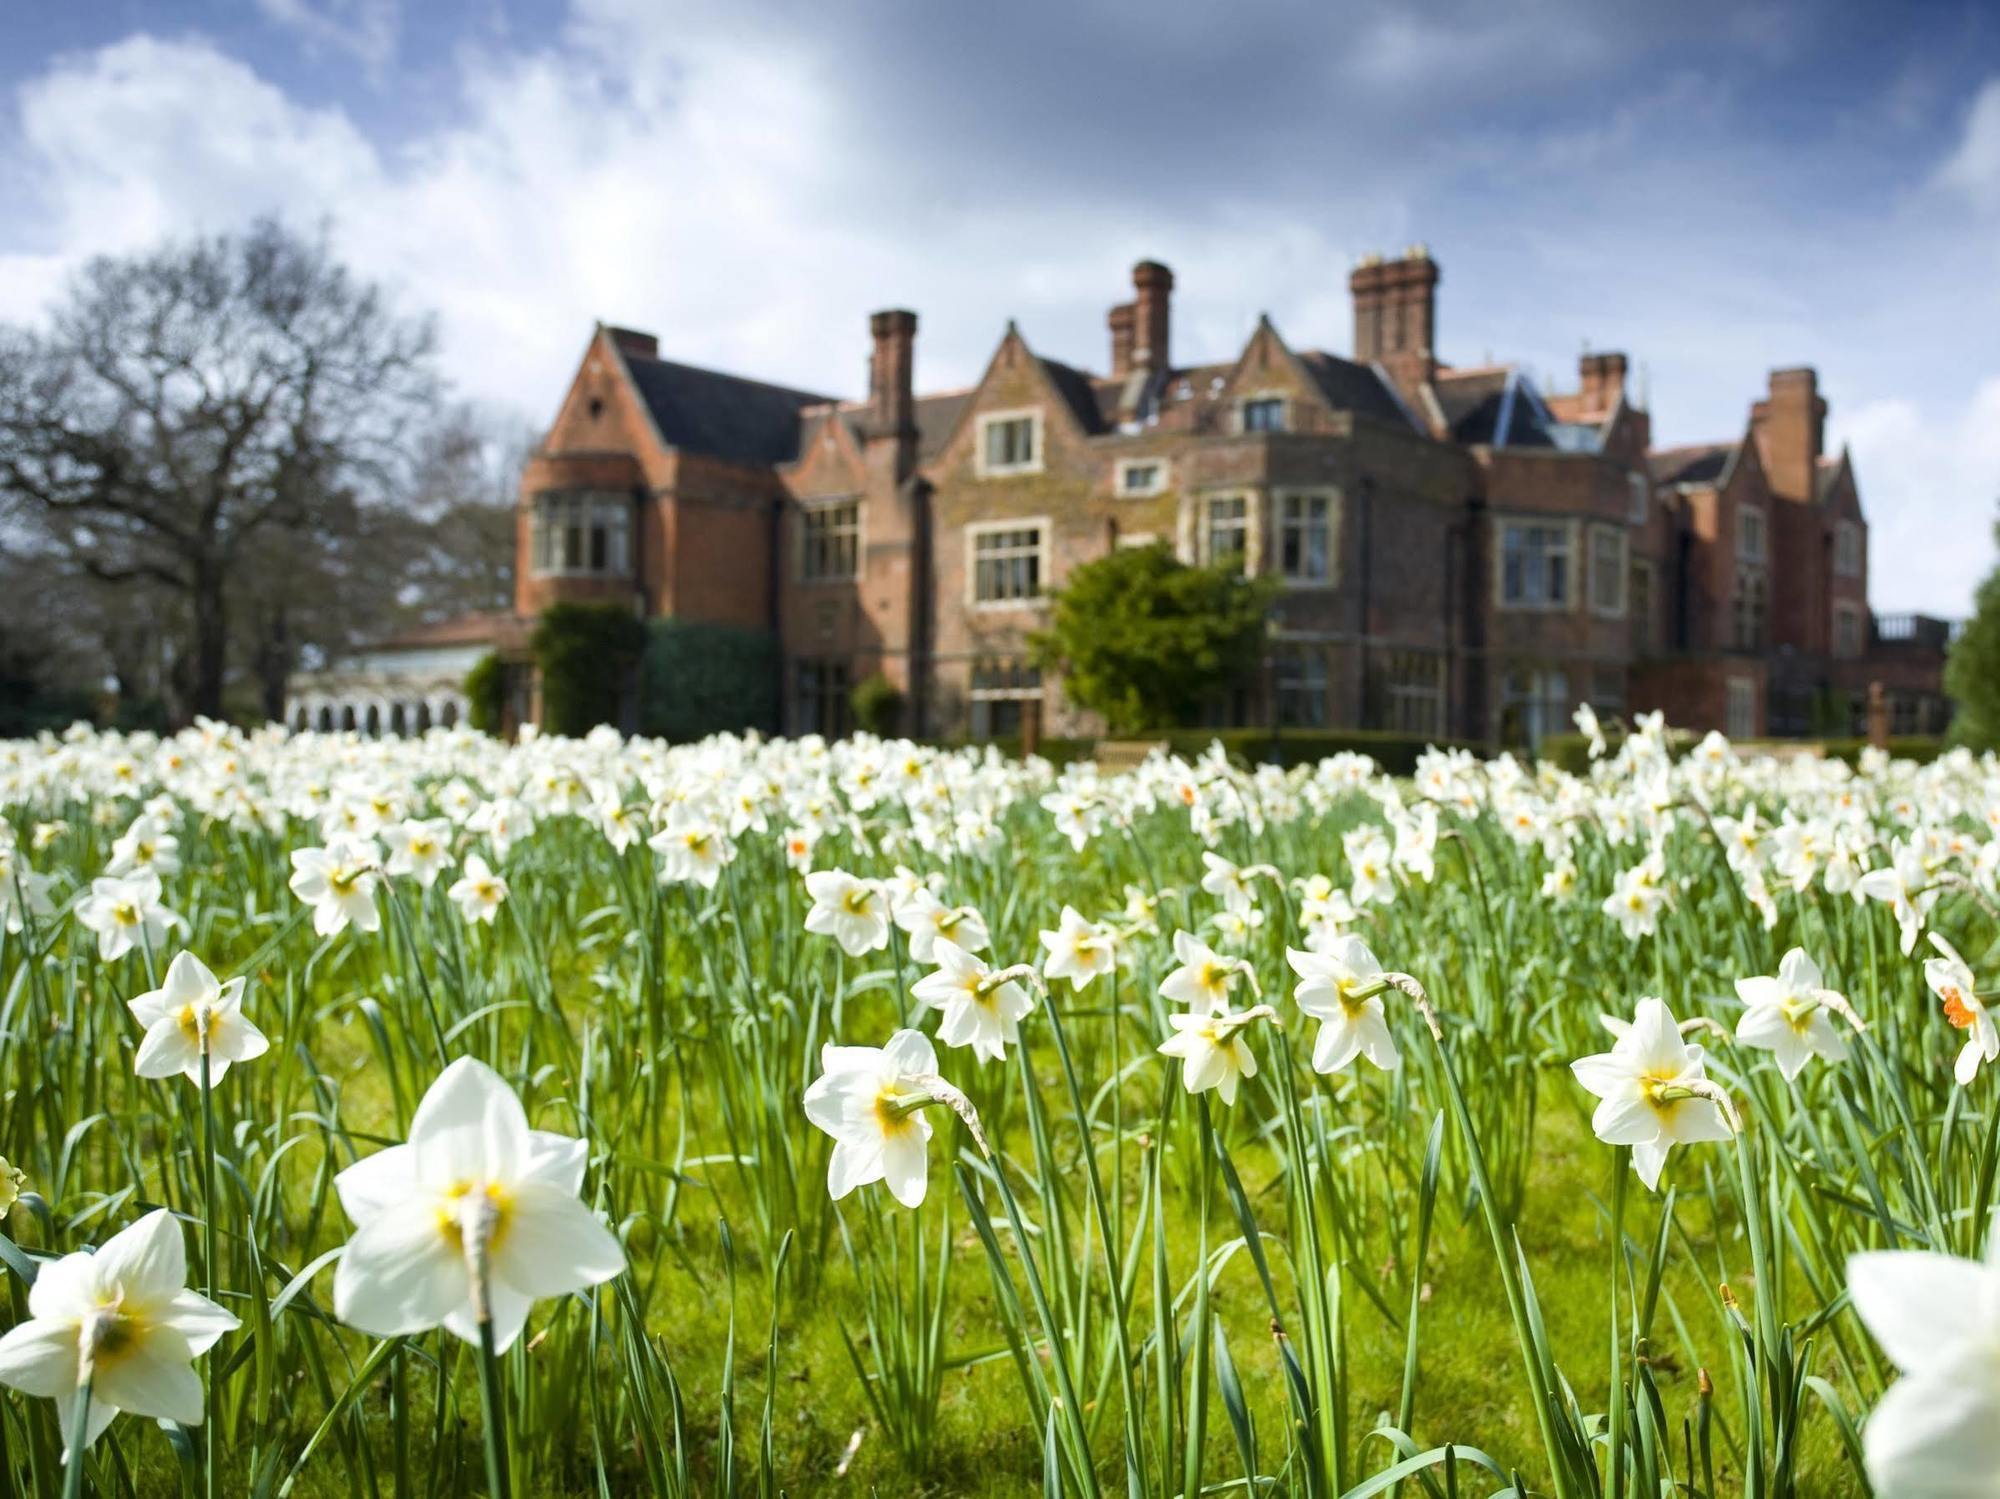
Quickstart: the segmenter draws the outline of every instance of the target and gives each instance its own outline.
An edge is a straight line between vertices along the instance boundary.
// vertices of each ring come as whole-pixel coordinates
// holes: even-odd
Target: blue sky
[[[2000,12],[1989,5],[1343,3],[1252,0],[1226,7],[1090,3],[937,4],[504,0],[120,0],[10,8],[0,98],[0,318],[33,319],[80,259],[271,212],[328,228],[343,256],[439,320],[446,370],[467,394],[545,420],[596,317],[656,330],[666,353],[841,395],[860,392],[869,310],[903,304],[920,311],[919,382],[933,389],[974,379],[1011,315],[1040,351],[1101,369],[1104,308],[1125,295],[1130,262],[1153,255],[1176,268],[1176,357],[1228,357],[1267,310],[1295,346],[1348,348],[1347,270],[1358,255],[1424,240],[1442,265],[1439,350],[1449,362],[1515,361],[1563,389],[1583,345],[1630,353],[1666,443],[1736,436],[1771,367],[1814,363],[1832,407],[1832,439],[1853,444],[1873,527],[1876,605],[1960,613],[1988,565],[2000,467]]]

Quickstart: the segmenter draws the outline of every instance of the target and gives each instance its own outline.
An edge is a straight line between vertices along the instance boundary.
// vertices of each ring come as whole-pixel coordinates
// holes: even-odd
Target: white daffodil
[[[1876,1251],[1851,1256],[1847,1266],[1848,1295],[1859,1316],[1901,1375],[1874,1408],[1862,1430],[1866,1465],[1874,1491],[1885,1499],[1985,1499],[2000,1492],[2000,1230],[1990,1233],[1984,1262],[1928,1251]]]
[[[409,819],[382,828],[381,838],[388,851],[386,870],[391,876],[413,876],[423,889],[429,890],[443,869],[453,862],[451,847],[452,827],[448,820],[440,818],[427,820]]]
[[[1847,1045],[1833,1021],[1834,1014],[1852,1015],[1845,998],[1827,988],[1818,965],[1799,947],[1785,953],[1776,976],[1737,979],[1735,987],[1746,1008],[1737,1025],[1735,1035],[1740,1044],[1771,1051],[1786,1081],[1795,1079],[1813,1054],[1833,1063],[1847,1059]]]
[[[1033,1010],[1034,1000],[1019,979],[1035,977],[1033,968],[1018,966],[994,972],[987,963],[941,936],[932,943],[932,960],[939,968],[913,985],[912,994],[923,1003],[942,1012],[937,1038],[950,1047],[970,1046],[980,1060],[1004,1060],[1007,1044],[1017,1042],[1019,1021]]]
[[[449,1065],[428,1088],[412,1120],[407,1143],[379,1151],[342,1171],[334,1181],[344,1209],[356,1226],[335,1272],[334,1307],[339,1319],[375,1337],[410,1335],[441,1326],[471,1343],[479,1340],[479,1323],[490,1314],[496,1350],[504,1352],[521,1332],[534,1301],[588,1288],[621,1274],[626,1256],[610,1232],[579,1198],[588,1158],[584,1141],[530,1128],[521,1102],[494,1071],[477,1060],[463,1057]]]
[[[1673,1144],[1725,1140],[1733,1134],[1733,1112],[1721,1087],[1706,1078],[1703,1047],[1685,1042],[1667,1005],[1657,997],[1640,999],[1630,1028],[1615,1041],[1611,1051],[1573,1061],[1571,1070],[1582,1085],[1601,1100],[1592,1118],[1593,1131],[1605,1143],[1632,1147],[1634,1165],[1648,1189],[1655,1189],[1669,1149]]]
[[[1097,976],[1114,972],[1117,952],[1108,928],[1087,921],[1072,906],[1064,905],[1057,930],[1041,930],[1039,939],[1047,954],[1042,969],[1049,980],[1068,979],[1075,990],[1081,991]]]
[[[1205,868],[1200,887],[1206,892],[1216,896],[1232,911],[1247,911],[1256,904],[1255,882],[1260,879],[1277,880],[1280,874],[1273,866],[1266,864],[1239,866],[1211,851],[1204,850],[1201,855]]]
[[[1588,757],[1593,760],[1599,759],[1607,753],[1607,745],[1598,716],[1588,702],[1578,705],[1572,716],[1579,733],[1585,737],[1588,743]]]
[[[245,980],[240,976],[223,983],[192,952],[182,951],[170,964],[162,987],[137,996],[127,1006],[145,1030],[133,1065],[138,1077],[167,1078],[179,1072],[198,1085],[202,1081],[202,1057],[208,1056],[210,1084],[219,1083],[232,1064],[252,1060],[268,1051],[268,1039],[240,1010]]]
[[[1974,974],[1955,948],[1938,933],[1933,932],[1930,939],[1941,955],[1924,961],[1925,981],[1941,1001],[1947,1021],[1967,1036],[1954,1065],[1954,1077],[1960,1086],[1970,1086],[1981,1065],[2000,1058],[2000,1028],[1977,993]]]
[[[1920,847],[1915,840],[1895,844],[1891,864],[1864,873],[1856,880],[1854,888],[1858,895],[1887,904],[1898,923],[1901,952],[1907,957],[1912,954],[1928,912],[1937,899],[1939,892],[1926,868]]]
[[[923,1111],[933,1106],[944,1106],[964,1119],[982,1150],[987,1147],[978,1120],[964,1095],[938,1075],[936,1056],[929,1039],[917,1030],[898,1030],[883,1047],[822,1046],[822,1074],[805,1090],[804,1107],[808,1120],[835,1140],[828,1166],[828,1191],[837,1201],[864,1184],[881,1180],[898,1203],[914,1209],[925,1199],[927,1181],[927,1145],[933,1130]]]
[[[0,1225],[4,1225],[7,1215],[19,1200],[26,1187],[27,1178],[25,1172],[9,1163],[4,1157],[0,1157]]]
[[[465,860],[462,877],[452,885],[447,893],[469,925],[481,923],[492,925],[500,907],[510,894],[507,882],[490,868],[480,854],[472,853]]]
[[[182,919],[163,905],[160,876],[148,869],[124,877],[100,877],[92,881],[90,894],[76,905],[76,919],[97,935],[100,958],[108,963],[138,948],[157,950],[170,931],[184,925]]]
[[[0,925],[9,934],[20,934],[28,918],[38,921],[52,914],[53,904],[49,895],[51,876],[29,869],[10,838],[0,835]]]
[[[1167,1020],[1175,1033],[1157,1048],[1159,1053],[1183,1061],[1183,1083],[1190,1095],[1212,1089],[1218,1091],[1225,1105],[1233,1105],[1241,1078],[1255,1076],[1259,1067],[1255,1055],[1248,1047],[1245,1033],[1255,1022],[1276,1020],[1276,1012],[1268,1005],[1259,1004],[1241,1011],[1197,1009],[1191,1013],[1169,1015]]]
[[[1392,987],[1370,949],[1352,934],[1336,937],[1318,952],[1287,948],[1287,960],[1300,979],[1293,997],[1303,1011],[1321,1021],[1311,1061],[1316,1072],[1330,1074],[1346,1068],[1359,1055],[1386,1071],[1398,1067],[1401,1056],[1387,1025],[1383,994]]]
[[[162,818],[146,812],[137,818],[112,847],[112,858],[106,869],[107,874],[116,877],[127,876],[148,869],[165,880],[180,871],[179,843]]]
[[[152,1419],[198,1426],[204,1418],[203,1388],[190,1363],[239,1323],[234,1316],[188,1287],[181,1225],[168,1211],[158,1209],[109,1239],[93,1253],[80,1251],[43,1265],[28,1295],[29,1318],[0,1338],[0,1382],[33,1396],[53,1399],[68,1454],[76,1393],[86,1379],[92,1385],[88,1421],[80,1446],[89,1446],[121,1411]]]
[[[1223,957],[1190,933],[1177,931],[1173,941],[1174,952],[1181,966],[1168,974],[1159,987],[1161,997],[1196,1010],[1222,1012],[1228,1008],[1229,990],[1235,979],[1250,972],[1244,960]]]
[[[659,878],[664,883],[694,883],[705,889],[714,889],[735,851],[733,843],[721,828],[691,807],[676,806],[669,815],[665,827],[648,839],[648,846],[661,856]]]
[[[339,836],[323,847],[296,849],[290,855],[293,871],[288,886],[297,897],[313,907],[315,932],[321,936],[334,935],[351,925],[360,932],[374,932],[380,928],[380,916],[374,897],[380,876],[378,851],[372,840]]]
[[[947,907],[928,887],[918,887],[895,905],[893,917],[897,926],[907,934],[910,957],[919,963],[933,963],[935,946],[941,939],[966,951],[981,951],[989,945],[990,935],[983,918],[975,908],[969,906]]]
[[[1394,899],[1393,854],[1389,842],[1380,830],[1371,826],[1351,830],[1343,835],[1343,848],[1351,874],[1350,895],[1354,907],[1363,908],[1372,903],[1388,903]]]
[[[889,927],[889,901],[879,882],[861,879],[840,870],[821,870],[805,875],[806,890],[815,902],[804,921],[806,931],[833,937],[848,956],[854,957],[887,947]]]

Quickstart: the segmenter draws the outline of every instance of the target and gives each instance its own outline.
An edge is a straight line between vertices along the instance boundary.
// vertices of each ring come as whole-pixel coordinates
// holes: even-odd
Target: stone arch
[[[426,699],[419,699],[416,704],[414,733],[420,736],[426,734],[434,724],[430,701]]]
[[[397,699],[390,707],[387,725],[387,732],[396,737],[407,737],[409,730],[409,722],[404,703]]]
[[[354,732],[359,727],[355,708],[352,703],[344,703],[341,708],[339,718],[339,729],[344,732]]]

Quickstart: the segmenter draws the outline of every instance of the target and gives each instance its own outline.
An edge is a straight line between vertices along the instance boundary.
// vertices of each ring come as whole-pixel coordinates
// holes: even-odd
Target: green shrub
[[[646,643],[646,627],[625,605],[564,603],[553,605],[540,616],[530,643],[541,676],[542,726],[549,733],[578,737],[602,723],[618,723],[629,691],[632,674]]]
[[[898,730],[904,709],[904,693],[878,672],[857,683],[850,693],[850,708],[854,724],[858,730],[886,737],[894,735]]]
[[[642,733],[677,741],[697,740],[718,732],[776,732],[781,661],[776,641],[770,634],[719,624],[663,618],[648,623],[641,673],[639,724]]]
[[[489,734],[496,734],[500,731],[504,708],[505,670],[497,655],[488,652],[469,670],[463,682],[463,689],[467,702],[467,721],[473,729]]]

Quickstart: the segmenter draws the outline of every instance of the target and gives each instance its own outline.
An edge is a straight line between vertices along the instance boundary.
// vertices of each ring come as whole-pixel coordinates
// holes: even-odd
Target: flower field
[[[1285,1494],[1311,1497],[2000,1495],[2000,1244],[1989,1257],[1999,1142],[2000,764],[1957,751],[1932,764],[1741,756],[1717,735],[1691,745],[1651,719],[1603,742],[1586,773],[1433,751],[1404,779],[1351,755],[1288,771],[1158,757],[1121,774],[880,741],[492,740],[459,730],[394,741],[197,726],[168,740],[89,733],[0,745],[0,1280],[0,1493],[43,1495]]]

